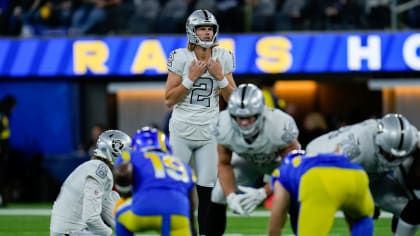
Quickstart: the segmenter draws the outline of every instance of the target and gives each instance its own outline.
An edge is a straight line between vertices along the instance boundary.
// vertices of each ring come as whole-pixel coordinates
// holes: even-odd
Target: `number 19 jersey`
[[[157,151],[139,152],[124,153],[116,162],[116,166],[123,161],[130,161],[133,166],[133,180],[132,211],[137,214],[142,215],[169,214],[176,214],[190,216],[190,210],[189,193],[196,183],[196,178],[192,168],[179,159],[165,153]]]

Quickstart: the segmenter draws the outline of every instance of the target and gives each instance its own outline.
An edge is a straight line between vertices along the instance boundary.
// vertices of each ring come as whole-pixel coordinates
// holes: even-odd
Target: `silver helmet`
[[[231,94],[228,103],[228,111],[232,118],[232,123],[234,128],[239,130],[245,137],[250,137],[255,135],[262,129],[263,125],[263,113],[265,108],[265,104],[263,95],[261,91],[258,87],[253,84],[248,83],[239,85]],[[249,117],[252,116],[257,116],[255,123],[245,127],[239,125],[236,121],[235,117]]]
[[[130,151],[131,147],[131,140],[130,136],[123,132],[119,130],[107,130],[102,133],[98,138],[95,151],[94,149],[94,156],[100,157],[110,161],[112,164],[118,156],[124,151]]]
[[[186,25],[186,31],[188,38],[189,42],[200,46],[204,48],[209,48],[218,44],[217,42],[217,38],[219,30],[219,27],[215,17],[210,11],[206,10],[196,10],[187,18]],[[196,31],[195,31],[198,26],[212,26],[213,28],[214,33],[213,37],[211,41],[201,41],[199,37],[197,36]]]
[[[417,144],[417,130],[403,115],[399,114],[387,114],[382,118],[378,120],[378,128],[377,133],[375,137],[375,141],[376,145],[385,152],[397,158],[402,158],[407,156],[413,152]]]

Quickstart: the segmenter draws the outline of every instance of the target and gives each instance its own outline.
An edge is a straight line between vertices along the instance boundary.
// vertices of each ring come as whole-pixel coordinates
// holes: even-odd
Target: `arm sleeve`
[[[88,230],[93,233],[100,235],[104,235],[108,236],[112,234],[112,229],[105,224],[101,217],[102,207],[102,202],[104,191],[102,185],[96,180],[94,178],[88,177],[85,184],[84,188],[83,207],[82,219],[88,226]]]
[[[224,49],[223,58],[223,64],[224,74],[231,73],[235,70],[235,59],[233,53],[231,51],[227,50]]]
[[[170,55],[167,62],[167,66],[168,70],[173,72],[178,75],[183,76],[183,70],[186,63],[186,57],[183,51],[181,50],[173,50],[170,54]]]
[[[116,202],[120,197],[120,195],[115,191],[111,191],[108,195],[104,200],[102,204],[102,211],[101,216],[105,223],[109,226],[113,228],[115,228],[115,224],[114,209]]]

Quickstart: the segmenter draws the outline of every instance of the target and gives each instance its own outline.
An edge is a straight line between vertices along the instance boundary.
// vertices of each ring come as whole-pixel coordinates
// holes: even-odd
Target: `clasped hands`
[[[242,194],[232,193],[227,196],[227,203],[232,212],[236,214],[243,215],[250,215],[255,209],[255,208],[265,200],[267,196],[265,189],[263,187],[258,189],[250,187],[238,186],[239,190],[243,192]]]
[[[223,78],[222,66],[219,60],[217,59],[210,59],[207,61],[200,61],[196,60],[192,61],[189,67],[189,78],[193,81],[195,81],[194,77],[195,78],[199,78],[206,70],[213,76],[220,79]]]

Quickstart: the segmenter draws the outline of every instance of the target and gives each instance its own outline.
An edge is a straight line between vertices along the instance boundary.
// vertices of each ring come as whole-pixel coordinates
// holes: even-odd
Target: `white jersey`
[[[57,233],[68,234],[82,232],[89,232],[93,235],[112,235],[112,230],[102,219],[101,215],[105,214],[109,216],[109,212],[115,202],[116,198],[112,196],[113,176],[109,167],[102,160],[90,160],[77,167],[66,179],[62,186],[59,194],[53,206],[50,225],[51,235],[56,235]],[[112,206],[103,206],[104,202]],[[107,223],[112,225],[112,221]]]
[[[280,152],[285,148],[293,141],[297,139],[299,133],[298,128],[293,118],[288,114],[278,109],[265,108],[263,113],[264,125],[254,142],[250,143],[250,144],[246,142],[242,134],[232,126],[232,119],[227,110],[221,112],[214,132],[218,143],[224,146],[237,154],[244,159],[258,165],[269,165],[274,163],[278,163],[281,161]]]
[[[170,127],[170,131],[176,133],[181,136],[191,140],[209,140],[211,137],[211,133],[208,127],[217,117],[219,110],[219,87],[216,78],[206,71],[202,76],[195,81],[193,87],[188,93],[182,101],[174,105]],[[197,59],[194,52],[184,48],[178,49],[171,52],[167,65],[169,70],[181,76],[183,80],[188,79],[189,67],[192,62]],[[216,47],[212,49],[212,59],[218,59],[222,66],[222,70],[223,74],[231,73],[234,69],[234,58],[232,53],[225,49]]]
[[[353,162],[358,163],[364,168],[369,175],[382,174],[394,169],[402,163],[406,159],[402,158],[391,162],[385,160],[380,151],[374,140],[377,130],[377,124],[378,120],[374,119],[369,119],[363,122],[343,127],[335,131],[332,131],[312,140],[306,147],[306,152],[334,152],[338,146],[340,152],[348,156]]]

